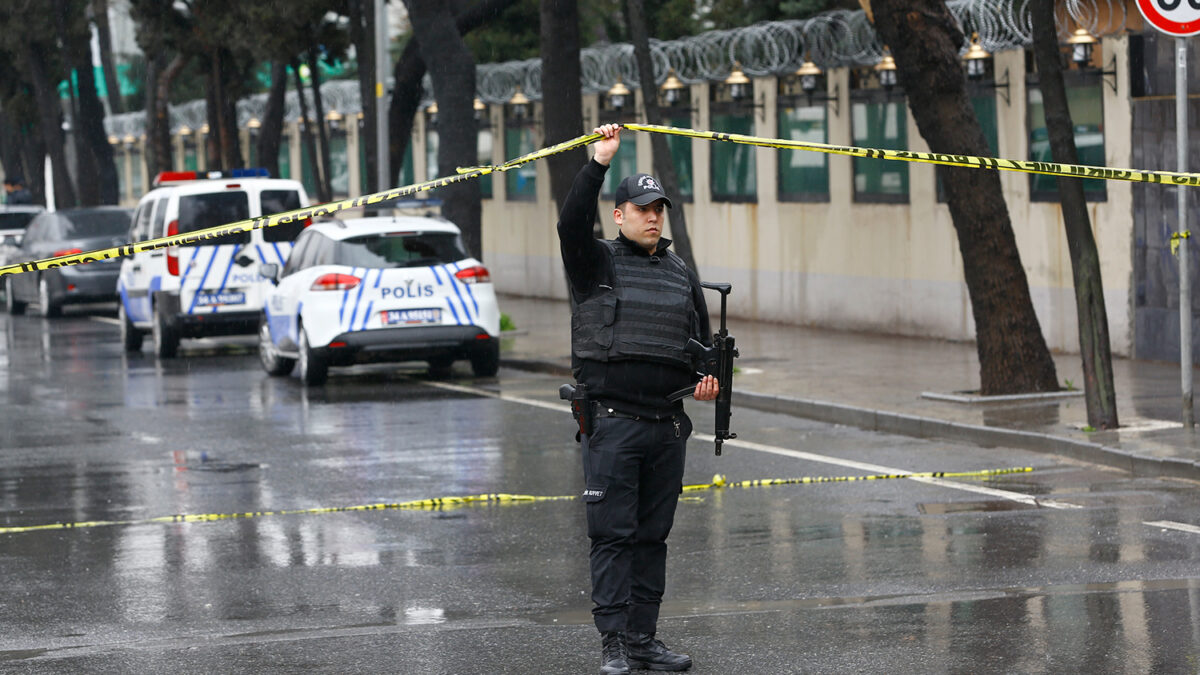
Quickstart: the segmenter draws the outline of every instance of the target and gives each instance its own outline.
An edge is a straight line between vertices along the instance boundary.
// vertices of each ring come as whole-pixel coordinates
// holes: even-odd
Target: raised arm
[[[615,125],[605,125],[596,129],[594,133],[602,133],[606,137],[594,144],[595,155],[578,173],[563,205],[557,227],[560,240],[560,249],[566,272],[574,290],[583,293],[588,292],[594,283],[602,261],[602,253],[594,237],[593,232],[598,197],[609,165],[619,146],[619,127]]]

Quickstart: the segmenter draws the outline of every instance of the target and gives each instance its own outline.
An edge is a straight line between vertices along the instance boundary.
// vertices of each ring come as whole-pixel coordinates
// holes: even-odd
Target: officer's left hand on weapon
[[[700,401],[707,401],[714,400],[718,397],[719,391],[719,384],[717,378],[711,375],[707,375],[696,384],[695,390],[693,395],[695,400]]]

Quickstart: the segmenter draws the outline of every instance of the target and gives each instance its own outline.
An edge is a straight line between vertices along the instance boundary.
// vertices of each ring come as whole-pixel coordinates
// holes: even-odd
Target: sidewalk
[[[1088,432],[1082,430],[1087,421],[1084,397],[980,403],[961,403],[923,398],[922,392],[949,394],[980,387],[975,344],[837,331],[737,319],[729,320],[729,332],[735,336],[741,356],[734,364],[741,370],[735,378],[734,411],[743,406],[910,436],[950,438],[987,445],[1001,445],[1054,453],[1121,468],[1140,475],[1173,476],[1200,480],[1200,436],[1178,424],[1181,416],[1180,376],[1178,364],[1115,359],[1113,365],[1121,430]],[[517,330],[502,342],[502,365],[570,375],[570,308],[565,301],[501,295],[500,309],[512,318]],[[1078,355],[1055,355],[1058,378],[1082,387],[1082,368]]]

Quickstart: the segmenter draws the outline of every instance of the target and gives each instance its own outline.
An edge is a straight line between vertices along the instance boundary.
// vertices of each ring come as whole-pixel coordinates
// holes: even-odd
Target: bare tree
[[[285,100],[287,87],[287,64],[280,61],[272,61],[271,83],[257,139],[258,164],[266,168],[272,176],[279,176],[279,155],[281,147]]]
[[[686,222],[684,204],[680,198],[679,181],[671,155],[667,137],[662,134],[650,134],[654,169],[667,194],[677,196],[678,208],[670,210],[670,222],[673,244],[676,252],[692,270],[697,270]],[[650,51],[643,0],[625,0],[627,20],[630,29],[639,76],[647,122],[653,125],[662,125],[664,120],[658,104],[657,91]]]
[[[454,175],[456,167],[473,165],[478,161],[477,140],[477,124],[474,118],[473,102],[476,89],[474,60],[461,35],[451,8],[440,0],[405,0],[423,61],[428,65],[439,112],[438,170],[440,175]],[[468,252],[477,259],[482,257],[481,193],[478,180],[456,182],[438,190],[443,200],[443,214],[460,227]]]
[[[997,172],[952,168],[941,172],[963,262],[964,275],[974,315],[982,392],[987,395],[1058,390],[1056,368],[1044,339],[1033,306]],[[907,99],[922,136],[934,152],[969,155],[987,155],[989,151],[983,131],[967,97],[965,79],[957,53],[965,38],[943,0],[872,0],[875,25],[884,43],[890,45],[897,65],[898,78],[905,91],[914,93]]]
[[[1118,422],[1108,329],[1099,256],[1089,219],[1082,182],[1078,179],[1058,177],[1057,182],[1073,274],[1087,414],[1089,426],[1102,429],[1118,428]],[[1053,160],[1057,163],[1078,164],[1078,156],[1062,72],[1062,57],[1058,45],[1052,0],[1036,0],[1031,4],[1035,58],[1044,105],[1046,126]]]
[[[542,64],[543,111],[546,146],[553,145],[578,136],[583,130],[579,14],[577,0],[540,0],[540,45]],[[559,209],[563,206],[579,168],[587,161],[586,149],[579,149],[547,158],[552,194]]]

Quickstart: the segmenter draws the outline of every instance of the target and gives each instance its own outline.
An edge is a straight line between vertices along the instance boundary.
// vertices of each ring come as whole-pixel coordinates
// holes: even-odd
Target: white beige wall
[[[685,207],[694,251],[704,279],[733,282],[730,312],[739,317],[853,330],[965,340],[974,338],[974,324],[954,228],[946,205],[937,203],[933,165],[911,163],[909,204],[862,204],[853,202],[851,159],[831,155],[829,203],[777,202],[777,151],[756,148],[758,200],[750,204],[712,202],[709,186],[710,141],[693,142],[695,199]],[[543,162],[538,168],[538,203],[503,201],[503,176],[497,176],[496,197],[484,206],[484,255],[501,292],[559,298],[565,296],[548,175]],[[1070,260],[1058,203],[1030,202],[1028,175],[1002,172],[1001,179],[1034,303],[1047,342],[1054,350],[1079,351]],[[1088,203],[1100,253],[1113,352],[1127,356],[1131,350],[1131,183],[1109,182],[1106,201]],[[1000,156],[1022,159],[1028,156],[1023,53],[1007,52],[996,55],[996,73],[1010,72],[1009,102],[997,101]],[[1130,167],[1131,106],[1124,77],[1117,92],[1104,84],[1105,144],[1108,166]],[[829,109],[829,143],[851,144],[849,78],[844,68],[830,74],[828,88],[840,92],[838,115]],[[756,97],[765,93],[764,108],[755,112],[756,135],[773,136],[777,128],[774,79],[756,80]],[[1127,71],[1125,37],[1104,39],[1105,60],[1116,54],[1118,73]],[[697,128],[709,129],[707,85],[695,85],[691,97],[701,105],[694,122]],[[909,114],[909,148],[928,150]],[[584,107],[588,130],[597,120],[596,97],[588,96]],[[639,166],[651,171],[649,143],[639,143]],[[495,161],[502,160],[503,143],[498,131]],[[607,237],[616,232],[602,207]]]

